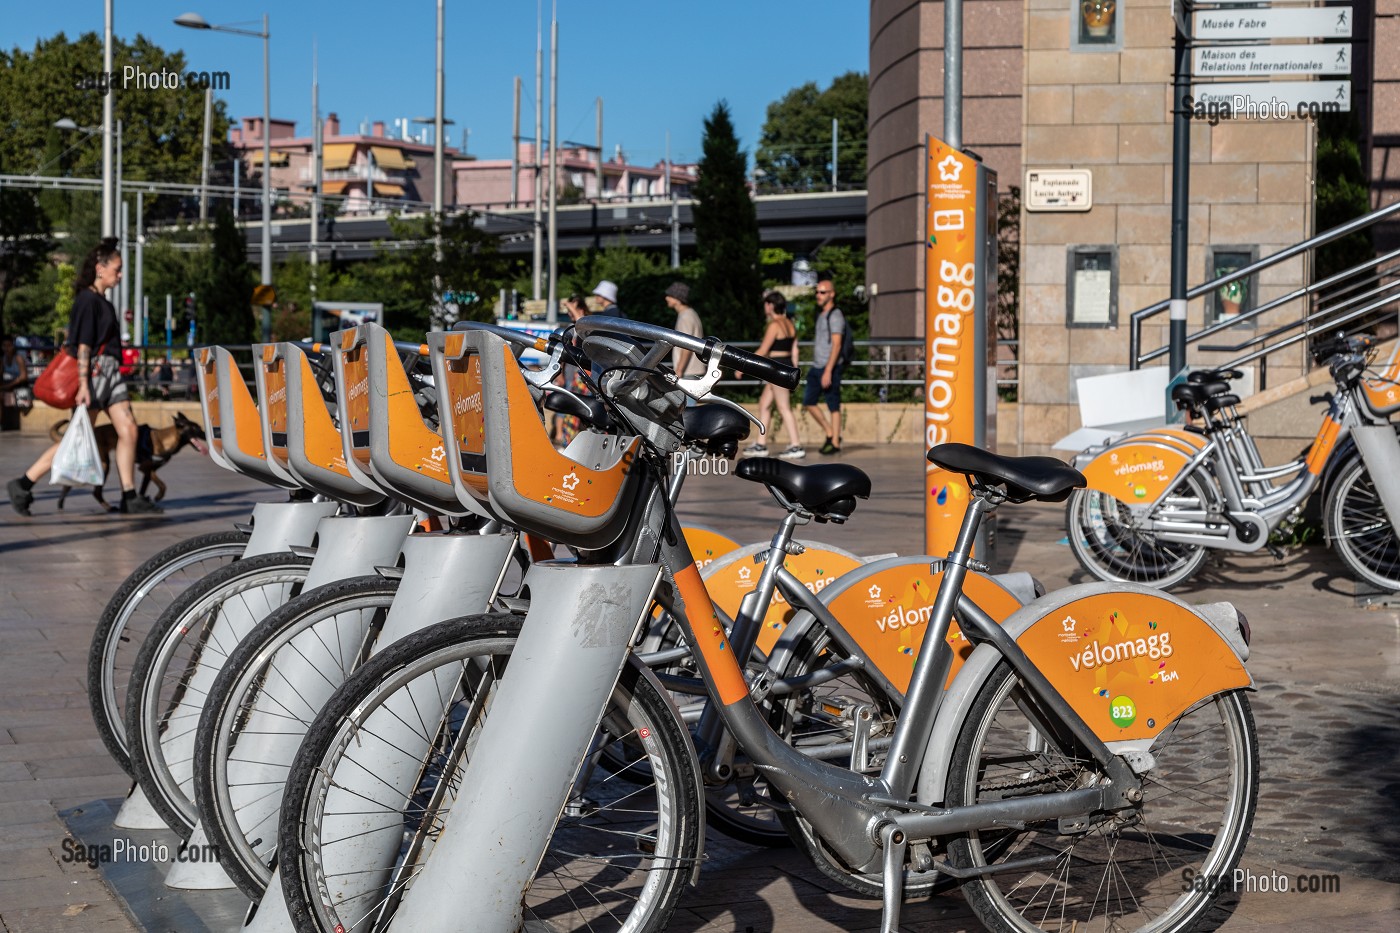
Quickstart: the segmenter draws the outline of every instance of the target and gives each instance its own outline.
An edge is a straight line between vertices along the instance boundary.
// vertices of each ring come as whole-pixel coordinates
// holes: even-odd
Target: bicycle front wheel
[[[328,932],[382,928],[433,852],[433,844],[449,816],[480,725],[487,715],[519,633],[520,617],[488,614],[440,623],[400,640],[371,659],[338,690],[313,724],[295,760],[284,795],[278,863],[294,927]],[[692,767],[687,733],[651,682],[629,664],[613,692],[590,760],[584,762],[532,884],[523,894],[527,929],[614,931],[663,931],[699,854],[699,780]],[[647,762],[647,782],[639,785],[594,765],[605,752],[615,761]],[[542,697],[541,702],[568,702],[568,697]]]
[[[99,619],[90,648],[87,675],[88,699],[98,733],[111,756],[128,774],[132,774],[124,717],[127,692],[136,653],[159,617],[178,596],[209,573],[243,556],[250,534],[240,531],[224,531],[197,536],[162,550],[133,571],[112,596]]]
[[[374,575],[333,582],[303,593],[266,617],[230,655],[210,689],[195,739],[194,790],[200,819],[226,873],[252,900],[260,899],[272,875],[271,860],[276,851],[282,792],[294,755],[308,727],[329,697],[366,658],[398,591],[399,581]]]
[[[1400,590],[1400,544],[1366,465],[1358,459],[1346,468],[1331,486],[1324,517],[1326,535],[1339,556],[1357,578],[1383,590],[1392,592]]]
[[[1258,796],[1258,744],[1246,693],[1235,690],[1197,703],[1158,736],[1149,749],[1154,762],[1143,778],[1144,799],[1131,810],[1099,815],[1079,824],[1055,820],[973,832],[951,840],[948,851],[956,867],[970,869],[1005,866],[963,885],[966,900],[988,929],[999,931],[1054,931],[1147,930],[1159,933],[1190,930],[1228,885],[1248,838]],[[1106,779],[1092,759],[1058,747],[1041,733],[1031,697],[1005,662],[994,671],[978,695],[956,740],[949,779],[948,805],[971,805],[1091,786]],[[1038,858],[1047,860],[1034,868],[1008,864]]]
[[[274,553],[239,560],[212,573],[173,602],[150,633],[137,656],[127,694],[126,725],[134,774],[151,805],[174,831],[183,835],[192,831],[196,817],[193,782],[194,737],[209,689],[237,642],[261,620],[297,594],[309,571],[311,560],[288,553]]]
[[[1070,494],[1067,506],[1067,536],[1075,557],[1088,572],[1098,579],[1110,582],[1129,582],[1167,589],[1186,581],[1196,573],[1208,553],[1202,546],[1161,541],[1155,534],[1139,527],[1129,507],[1108,493],[1092,489],[1079,489]],[[1153,518],[1168,516],[1175,509],[1202,510],[1210,500],[1203,479],[1191,473],[1173,487],[1152,511]]]

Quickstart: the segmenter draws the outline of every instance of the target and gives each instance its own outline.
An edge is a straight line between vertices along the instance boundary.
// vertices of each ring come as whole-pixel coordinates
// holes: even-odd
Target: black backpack
[[[843,313],[843,322],[842,341],[837,362],[842,368],[848,367],[854,358],[855,348],[853,336],[849,324]]]

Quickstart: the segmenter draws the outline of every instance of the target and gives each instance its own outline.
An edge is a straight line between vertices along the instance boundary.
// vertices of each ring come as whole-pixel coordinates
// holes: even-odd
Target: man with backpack
[[[841,447],[840,383],[843,371],[853,356],[854,347],[844,315],[835,305],[835,292],[831,274],[824,272],[818,275],[816,294],[818,312],[813,343],[814,363],[808,373],[803,403],[809,413],[821,427],[826,437],[820,453],[824,455],[839,455]],[[817,406],[820,397],[825,398],[830,417]]]

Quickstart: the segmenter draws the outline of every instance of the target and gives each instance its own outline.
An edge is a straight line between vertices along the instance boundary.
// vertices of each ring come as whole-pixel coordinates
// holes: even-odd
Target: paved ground
[[[1308,547],[1277,563],[1268,556],[1238,557],[1208,569],[1182,595],[1200,603],[1230,598],[1250,617],[1255,635],[1251,668],[1260,688],[1254,699],[1262,751],[1262,798],[1245,864],[1257,873],[1338,875],[1340,892],[1321,894],[1246,894],[1230,898],[1213,921],[1238,930],[1281,930],[1326,924],[1351,931],[1400,929],[1400,717],[1400,613],[1355,607],[1354,586],[1329,551]],[[181,539],[244,519],[254,501],[276,497],[185,453],[163,472],[172,489],[165,518],[133,520],[98,513],[91,499],[79,494],[60,515],[46,486],[41,488],[33,519],[19,519],[0,504],[0,931],[137,930],[98,872],[63,859],[69,825],[89,837],[128,782],[102,749],[87,711],[84,670],[94,622],[121,579],[152,553]],[[687,933],[876,930],[879,905],[838,892],[796,855],[731,844],[713,835],[701,886],[686,895],[672,929]],[[877,493],[845,527],[816,526],[805,535],[864,554],[921,551],[919,452],[911,447],[848,449],[846,458],[871,472]],[[1033,572],[1051,587],[1083,579],[1065,543],[1062,508],[1030,506],[1002,510],[998,564]],[[759,489],[728,477],[693,480],[681,509],[684,519],[712,525],[743,541],[768,537],[780,512]],[[199,922],[170,912],[187,904],[214,929],[229,929],[230,896],[166,895],[147,870],[140,912],[149,929],[193,930]],[[905,917],[907,930],[944,931],[977,928],[958,895],[910,906]],[[41,441],[0,436],[0,478],[13,477],[39,452]],[[64,823],[58,812],[81,809]],[[149,920],[164,904],[165,920]]]

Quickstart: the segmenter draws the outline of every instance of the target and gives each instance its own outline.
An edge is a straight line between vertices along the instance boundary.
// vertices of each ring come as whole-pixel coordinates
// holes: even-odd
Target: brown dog
[[[144,475],[138,493],[144,497],[152,481],[159,489],[153,501],[161,501],[168,487],[156,474],[183,446],[189,445],[202,454],[207,453],[206,438],[203,427],[177,412],[172,425],[157,429],[144,424],[138,426],[136,468]],[[115,427],[109,423],[93,427],[105,476],[109,471],[110,456],[115,451],[118,441]],[[116,507],[106,502],[102,494],[103,486],[93,486],[93,497],[108,511],[114,511]],[[51,440],[60,440],[69,422],[64,421],[55,425],[50,432]],[[61,510],[71,486],[63,485],[57,504]]]

